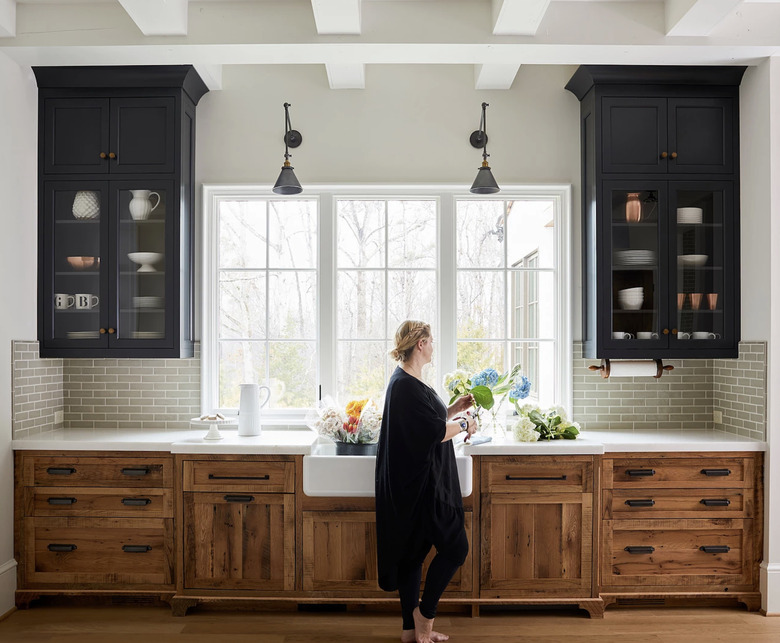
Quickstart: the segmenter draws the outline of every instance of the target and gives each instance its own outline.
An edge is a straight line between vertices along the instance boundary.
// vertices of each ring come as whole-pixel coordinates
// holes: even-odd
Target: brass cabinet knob
[[[673,335],[676,335],[678,332],[679,331],[675,328],[674,327],[671,331]]]
[[[108,156],[109,156],[110,159],[114,159],[116,158],[116,154],[112,152],[110,152]]]
[[[107,332],[105,328],[100,328],[99,330],[100,334],[105,334]]]
[[[114,334],[116,332],[114,328],[109,327],[108,329],[108,333],[110,334]]]
[[[107,158],[107,154],[105,152],[101,152],[99,155],[99,156],[101,159],[105,159]]]
[[[671,154],[671,158],[674,159],[676,159],[678,155],[676,152],[672,152]]]
[[[669,333],[669,329],[665,328],[664,327],[663,331],[662,331],[664,335],[668,335]]]
[[[661,158],[666,159],[668,155],[668,153],[666,152],[662,152],[661,154]]]

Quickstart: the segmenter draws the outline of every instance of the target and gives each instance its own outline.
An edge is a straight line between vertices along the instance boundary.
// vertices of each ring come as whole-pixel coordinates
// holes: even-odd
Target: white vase
[[[240,400],[238,420],[238,436],[255,436],[260,435],[261,429],[261,409],[270,399],[270,389],[265,386],[260,386],[256,384],[240,384]],[[261,404],[260,397],[260,391],[265,390],[266,394],[265,400]]]
[[[100,204],[99,193],[95,191],[77,191],[74,199],[72,209],[73,216],[77,219],[87,220],[98,218],[100,213]]]

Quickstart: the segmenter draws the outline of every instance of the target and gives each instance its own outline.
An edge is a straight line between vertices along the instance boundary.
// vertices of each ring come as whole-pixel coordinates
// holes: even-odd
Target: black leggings
[[[435,618],[439,600],[456,571],[466,559],[469,547],[463,524],[463,513],[461,509],[450,507],[443,507],[434,511],[423,527],[424,536],[414,547],[414,552],[398,568],[398,588],[401,605],[404,630],[414,629],[413,611],[419,605],[421,614],[426,618],[431,619]],[[436,548],[437,552],[428,569],[422,601],[419,600],[422,565],[432,545]]]

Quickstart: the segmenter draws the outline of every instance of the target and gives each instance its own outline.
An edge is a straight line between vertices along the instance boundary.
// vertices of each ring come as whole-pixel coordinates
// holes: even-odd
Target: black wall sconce
[[[285,116],[285,133],[284,137],[285,147],[284,162],[279,176],[272,190],[275,194],[288,195],[298,194],[302,192],[302,188],[300,183],[294,173],[294,169],[289,162],[290,155],[289,148],[296,148],[302,143],[302,136],[297,130],[291,129],[288,107],[292,106],[285,102],[284,104]]]
[[[493,176],[487,160],[488,156],[486,149],[488,138],[486,131],[486,109],[489,105],[483,101],[482,106],[482,111],[479,130],[472,132],[469,140],[472,146],[476,148],[483,147],[483,161],[481,166],[470,190],[471,193],[478,194],[493,194],[501,191]]]

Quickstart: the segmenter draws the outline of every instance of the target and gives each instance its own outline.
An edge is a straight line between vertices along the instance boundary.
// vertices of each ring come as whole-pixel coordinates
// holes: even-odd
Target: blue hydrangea
[[[514,384],[514,386],[510,389],[509,396],[510,400],[524,399],[529,396],[531,389],[531,381],[525,376],[521,376],[520,381]]]
[[[492,387],[497,384],[499,377],[498,372],[494,369],[488,368],[471,377],[472,386],[485,386]]]

